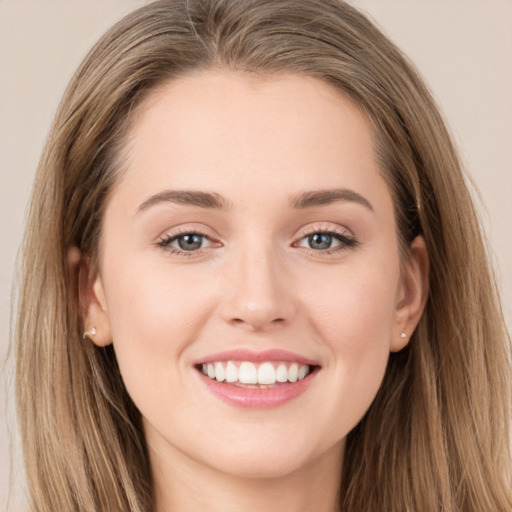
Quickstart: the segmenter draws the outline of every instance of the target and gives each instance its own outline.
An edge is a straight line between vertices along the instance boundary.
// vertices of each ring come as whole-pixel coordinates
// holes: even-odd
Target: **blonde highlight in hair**
[[[122,168],[120,159],[129,123],[145,98],[161,84],[185,74],[218,66],[257,74],[293,73],[320,78],[350,98],[372,120],[381,167],[394,199],[398,233],[404,255],[412,239],[420,233],[425,239],[430,259],[430,294],[424,315],[406,350],[391,355],[382,387],[363,420],[348,436],[341,483],[342,512],[387,511],[499,512],[512,509],[510,438],[510,346],[480,229],[456,152],[434,101],[416,71],[396,47],[364,16],[342,0],[161,0],[138,9],[111,28],[89,53],[70,83],[59,108],[39,164],[24,241],[15,342],[17,365],[16,389],[19,421],[33,511],[90,511],[97,510],[147,512],[153,510],[151,473],[139,413],[124,388],[112,347],[100,348],[82,340],[83,327],[78,292],[78,275],[67,259],[74,246],[95,266],[105,205]]]

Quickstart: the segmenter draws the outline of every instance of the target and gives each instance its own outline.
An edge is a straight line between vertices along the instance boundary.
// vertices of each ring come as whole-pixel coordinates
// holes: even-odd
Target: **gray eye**
[[[186,235],[181,235],[176,238],[179,248],[186,251],[191,251],[196,250],[201,248],[203,241],[204,236],[197,234],[184,234]]]
[[[328,249],[331,247],[333,240],[333,236],[329,234],[325,233],[316,233],[308,236],[309,246],[313,249],[323,250]]]

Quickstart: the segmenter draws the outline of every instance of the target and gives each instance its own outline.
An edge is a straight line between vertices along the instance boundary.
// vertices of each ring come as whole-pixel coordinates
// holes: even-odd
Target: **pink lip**
[[[312,366],[318,366],[319,363],[289,351],[278,349],[272,349],[258,352],[245,349],[235,349],[209,355],[193,363],[194,366],[221,361],[249,361],[253,362],[270,361],[283,361],[296,362],[300,364],[306,364]]]
[[[318,372],[318,363],[309,359],[287,351],[274,349],[260,352],[256,352],[245,349],[238,349],[210,355],[194,363],[199,378],[209,391],[226,403],[239,407],[260,409],[280,406],[301,395],[306,391]],[[274,387],[261,389],[240,387],[224,382],[219,382],[204,375],[199,368],[202,364],[220,361],[250,361],[254,362],[265,361],[287,361],[314,366],[313,371],[303,379],[296,382],[279,384]]]

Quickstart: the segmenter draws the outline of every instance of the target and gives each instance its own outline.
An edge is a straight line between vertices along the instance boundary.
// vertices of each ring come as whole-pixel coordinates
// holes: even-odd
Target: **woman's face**
[[[113,343],[126,389],[140,411],[152,458],[170,461],[187,460],[228,473],[252,476],[279,476],[321,461],[340,461],[345,437],[367,411],[382,381],[390,351],[399,350],[408,341],[399,334],[412,332],[419,315],[421,288],[420,266],[412,259],[401,273],[392,198],[376,162],[370,123],[354,105],[320,80],[290,75],[267,78],[221,70],[197,73],[170,83],[153,93],[138,114],[131,128],[122,176],[107,204],[101,241],[99,273],[93,277],[88,323],[97,327],[96,344]]]

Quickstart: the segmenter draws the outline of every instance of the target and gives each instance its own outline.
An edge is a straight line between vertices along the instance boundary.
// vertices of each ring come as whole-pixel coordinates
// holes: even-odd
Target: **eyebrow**
[[[227,209],[230,207],[230,203],[220,195],[216,193],[188,190],[179,191],[177,190],[167,190],[154,195],[149,198],[140,205],[138,209],[139,212],[144,210],[158,203],[167,202],[184,205],[188,205],[197,206],[202,208],[215,209]]]
[[[154,205],[168,202],[183,205],[190,205],[208,209],[214,209],[225,210],[231,208],[232,204],[222,196],[216,193],[191,190],[166,190],[150,197],[139,206],[138,212],[145,210]],[[350,189],[341,188],[343,189],[332,189],[304,192],[291,198],[289,203],[291,208],[303,210],[304,209],[325,206],[339,201],[354,202],[363,206],[372,211],[374,210],[370,202],[360,194]]]
[[[291,199],[290,206],[295,209],[304,209],[328,205],[338,201],[354,202],[363,206],[373,212],[374,210],[370,202],[360,194],[350,189],[343,188],[341,189],[331,189],[305,192]]]

